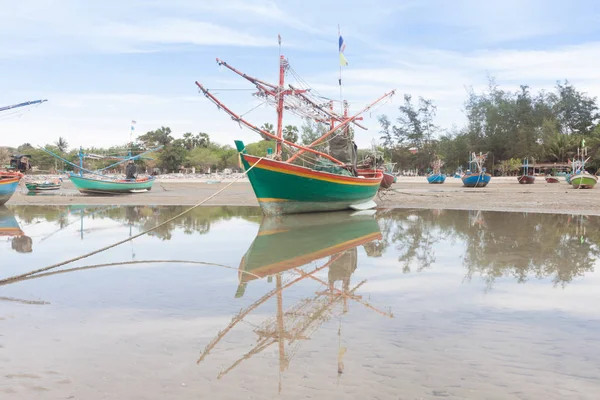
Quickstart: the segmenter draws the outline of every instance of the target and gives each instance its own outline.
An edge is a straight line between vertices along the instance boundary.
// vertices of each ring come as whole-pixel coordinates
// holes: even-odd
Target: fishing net
[[[354,176],[349,171],[327,159],[320,159],[314,165],[313,169],[317,171],[321,171],[345,176]]]

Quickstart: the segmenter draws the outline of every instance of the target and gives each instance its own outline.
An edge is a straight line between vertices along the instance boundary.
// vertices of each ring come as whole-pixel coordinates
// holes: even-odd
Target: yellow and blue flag
[[[345,49],[346,45],[342,36],[340,34],[339,39],[339,50],[340,62],[340,66],[348,66],[348,62],[345,57],[343,53]]]

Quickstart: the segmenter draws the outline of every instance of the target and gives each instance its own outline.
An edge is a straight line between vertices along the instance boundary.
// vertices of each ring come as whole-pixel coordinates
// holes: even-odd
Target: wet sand
[[[429,185],[423,177],[400,177],[390,190],[379,194],[375,200],[381,208],[413,208],[500,211],[517,211],[559,213],[581,213],[591,215],[600,215],[600,188],[575,190],[561,178],[561,183],[549,184],[540,176],[534,185],[524,185],[518,184],[515,177],[495,177],[486,188],[465,188],[459,179],[449,177],[443,185]],[[59,192],[27,195],[24,188],[20,188],[7,205],[26,205],[30,204],[47,205],[195,205],[226,186],[230,182],[208,183],[190,179],[157,180],[151,192],[114,196],[96,196],[79,194],[67,179]],[[259,206],[248,181],[244,179],[233,184],[204,205]]]

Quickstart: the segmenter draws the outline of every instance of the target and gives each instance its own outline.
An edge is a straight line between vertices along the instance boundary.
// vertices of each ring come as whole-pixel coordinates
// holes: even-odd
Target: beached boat
[[[532,169],[529,165],[528,160],[526,157],[522,166],[522,173],[521,175],[517,177],[518,183],[523,184],[532,184],[535,182],[535,178],[534,171],[532,171]]]
[[[437,174],[429,173],[431,174],[427,175],[427,179],[428,183],[433,184],[442,184],[445,182],[446,176],[445,174]]]
[[[582,140],[582,148],[577,148],[577,154],[578,160],[573,159],[573,172],[570,177],[569,181],[573,188],[578,189],[592,189],[596,184],[598,179],[596,176],[589,173],[585,170],[585,165],[589,158],[584,159],[587,155],[587,148],[583,146],[585,146],[585,140]]]
[[[375,218],[371,215],[353,215],[349,212],[341,211],[324,214],[289,215],[280,217],[265,217],[261,223],[258,234],[241,260],[239,266],[239,279],[240,285],[237,297],[243,294],[243,288],[247,282],[308,264],[313,261],[334,255],[383,238],[379,226]]]
[[[85,177],[71,174],[70,179],[73,184],[81,193],[88,194],[116,194],[135,193],[141,191],[150,191],[155,179],[152,177],[139,178],[134,180],[130,180],[124,179],[120,180],[98,179]]]
[[[130,149],[128,155],[121,157],[111,156],[89,155],[84,153],[81,147],[79,151],[79,165],[73,163],[50,151],[50,150],[40,147],[40,149],[67,164],[79,170],[78,174],[69,171],[69,178],[79,192],[86,194],[104,194],[102,195],[115,194],[113,195],[150,191],[155,179],[152,175],[143,177],[137,175],[137,169],[133,161],[144,158],[145,154],[156,151],[164,146],[160,146],[136,155],[132,155]],[[83,167],[83,160],[88,157],[96,159],[103,158],[118,159],[119,161],[97,171],[92,171]],[[126,170],[125,179],[115,177],[101,174],[103,172],[126,162],[128,163]],[[84,177],[84,172],[88,175]]]
[[[380,185],[381,187],[386,189],[391,187],[394,182],[395,184],[397,180],[396,176],[389,172],[383,171],[383,178]]]
[[[356,169],[357,176],[367,178],[373,178],[377,177],[380,173],[384,175],[380,183],[380,189],[386,189],[391,188],[392,184],[396,182],[396,178],[395,175],[388,173],[381,169],[375,169],[377,170],[369,169]]]
[[[591,174],[586,171],[582,170],[583,171],[579,171],[572,175],[570,180],[573,188],[578,189],[590,189],[594,187],[597,182],[598,178],[594,175]]]
[[[298,89],[294,86],[284,87],[285,72],[291,69],[289,62],[281,55],[279,65],[279,84],[275,85],[252,77],[232,67],[222,60],[217,59],[218,64],[252,83],[258,91],[255,96],[265,99],[266,103],[275,106],[277,111],[277,122],[276,133],[255,126],[231,110],[215,97],[211,91],[198,82],[196,84],[202,93],[219,108],[231,116],[233,120],[266,138],[274,140],[275,151],[261,156],[249,155],[242,141],[234,141],[240,157],[258,201],[265,215],[272,215],[352,209],[365,209],[377,207],[373,200],[384,177],[382,170],[375,170],[371,176],[360,176],[357,171],[357,148],[348,129],[350,124],[363,129],[367,129],[357,122],[359,115],[369,110],[376,104],[393,95],[394,91],[385,94],[353,116],[348,116],[347,102],[342,103],[343,113],[334,112],[334,100],[328,100],[329,107],[322,105],[324,99],[313,95],[302,79],[298,79],[296,71],[290,75],[296,78]],[[283,139],[283,116],[284,110],[326,126],[329,130],[312,143],[305,146]],[[317,145],[328,143],[329,154],[316,150]],[[295,160],[309,163],[310,167],[295,165]],[[306,152],[311,153],[312,159],[301,158]]]
[[[12,196],[15,192],[23,176],[20,172],[4,172],[0,171],[0,206],[4,205]]]
[[[560,182],[558,178],[559,177],[553,176],[546,176],[545,179],[547,183],[558,183]]]
[[[383,164],[377,163],[371,160],[365,160],[362,164],[357,167],[357,176],[362,177],[368,178],[372,178],[376,177],[378,172],[381,172],[383,175],[380,185],[380,189],[388,189],[397,181],[397,177],[393,172],[393,166],[396,164]],[[373,167],[373,163],[378,164]]]
[[[469,187],[485,187],[489,183],[491,179],[491,175],[487,173],[483,165],[487,157],[487,153],[483,154],[481,153],[478,155],[472,151],[471,156],[469,163],[470,167],[467,171],[461,178],[464,186]]]
[[[29,192],[37,192],[48,191],[59,190],[61,187],[61,180],[57,180],[53,181],[33,182],[27,183],[25,185]]]
[[[427,175],[427,179],[428,183],[433,184],[441,184],[445,183],[446,175],[441,173],[441,168],[444,164],[442,160],[438,159],[434,160],[431,165],[432,167],[432,171],[431,173]]]
[[[383,175],[380,171],[375,171],[372,178],[338,174],[320,171],[280,161],[248,155],[242,141],[235,141],[237,149],[241,154],[242,162],[258,201],[265,215],[272,215],[324,211],[332,211],[352,208],[361,209],[362,204],[369,208],[373,208],[375,204],[371,205],[373,197],[377,194]]]

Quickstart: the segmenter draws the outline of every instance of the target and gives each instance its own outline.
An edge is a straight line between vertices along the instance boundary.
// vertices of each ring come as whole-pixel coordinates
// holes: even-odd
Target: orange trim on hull
[[[372,241],[381,239],[383,235],[379,232],[371,234],[314,252],[290,259],[257,268],[247,272],[252,272],[252,275],[245,273],[245,270],[240,268],[240,273],[239,277],[242,282],[245,282],[266,276],[295,267],[304,265],[314,260],[323,258]]]

